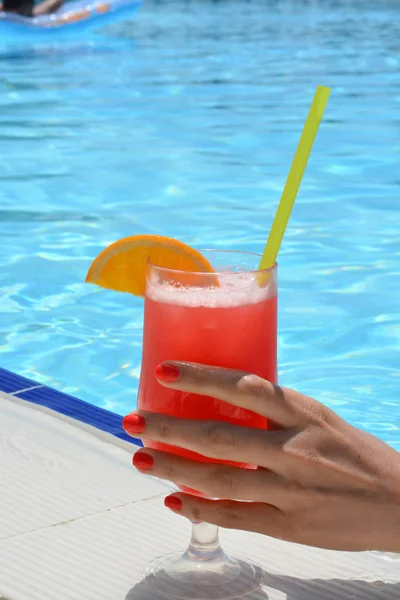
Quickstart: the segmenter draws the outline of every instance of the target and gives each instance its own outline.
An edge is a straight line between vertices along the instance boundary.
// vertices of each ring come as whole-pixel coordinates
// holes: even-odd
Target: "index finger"
[[[267,418],[284,427],[292,427],[298,424],[300,420],[298,412],[289,392],[290,391],[248,372],[177,361],[160,364],[156,371],[156,376],[160,384],[166,387],[186,392],[208,396],[251,411]]]

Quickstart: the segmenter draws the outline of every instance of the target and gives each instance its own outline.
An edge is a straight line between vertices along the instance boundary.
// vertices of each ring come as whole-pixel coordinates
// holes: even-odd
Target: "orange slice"
[[[92,263],[86,277],[86,282],[93,283],[105,288],[123,292],[131,293],[137,296],[145,296],[146,274],[148,261],[157,266],[179,271],[207,273],[214,273],[213,269],[207,260],[198,251],[175,239],[161,236],[145,234],[124,238],[114,243],[101,252]]]

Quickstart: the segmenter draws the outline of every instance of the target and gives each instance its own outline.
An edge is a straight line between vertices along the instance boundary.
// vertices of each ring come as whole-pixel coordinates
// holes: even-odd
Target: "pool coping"
[[[2,429],[4,476],[2,502],[8,518],[2,521],[0,536],[0,598],[18,600],[35,597],[45,600],[75,600],[77,589],[81,597],[107,600],[112,596],[116,600],[154,600],[154,592],[142,578],[144,569],[155,556],[170,553],[185,547],[190,535],[189,523],[177,514],[164,508],[162,498],[174,489],[165,482],[144,475],[131,468],[131,455],[136,441],[125,434],[121,426],[121,416],[0,368],[0,406]],[[377,600],[376,583],[381,600],[398,600],[400,592],[400,557],[375,553],[354,553],[338,552],[303,546],[247,532],[226,529],[221,532],[222,542],[228,553],[239,552],[261,566],[266,572],[265,592],[260,597],[278,600],[285,594],[289,598],[305,597],[309,600],[320,600],[321,596],[346,600],[350,597]]]
[[[142,446],[141,440],[129,436],[122,428],[122,416],[105,409],[96,406],[80,399],[7,370],[0,367],[0,391],[15,397],[52,410],[73,419],[94,427],[112,435],[123,441],[136,445]]]

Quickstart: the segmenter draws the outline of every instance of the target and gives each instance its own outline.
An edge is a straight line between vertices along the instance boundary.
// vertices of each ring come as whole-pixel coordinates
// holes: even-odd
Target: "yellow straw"
[[[264,251],[259,267],[260,270],[272,267],[275,263],[279,250],[290,216],[309,158],[317,132],[327,104],[331,89],[323,86],[318,86],[312,103],[309,112],[286,182]]]

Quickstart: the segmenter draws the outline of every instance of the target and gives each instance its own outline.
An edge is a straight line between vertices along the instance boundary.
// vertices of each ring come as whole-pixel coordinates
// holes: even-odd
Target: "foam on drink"
[[[165,281],[161,281],[157,275],[151,274],[147,281],[146,296],[157,302],[192,307],[224,308],[241,306],[265,301],[276,294],[276,281],[273,277],[267,285],[260,286],[257,273],[227,273],[218,274],[219,287],[214,286],[206,287],[181,286]]]

